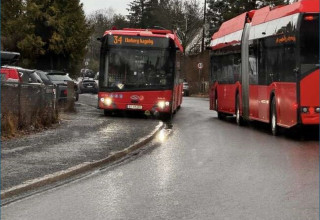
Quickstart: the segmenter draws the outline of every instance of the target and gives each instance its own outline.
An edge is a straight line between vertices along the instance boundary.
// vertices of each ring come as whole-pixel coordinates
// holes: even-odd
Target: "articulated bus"
[[[210,93],[210,110],[216,110],[220,119],[230,115],[236,115],[236,121],[239,125],[245,120],[254,120],[269,123],[273,135],[277,135],[279,127],[290,128],[299,125],[319,125],[319,0],[306,0],[284,6],[278,6],[274,8],[266,7],[245,13],[223,23],[219,29],[213,36],[210,44],[211,54],[211,65],[210,76],[211,80]]]
[[[183,51],[180,41],[175,33],[168,30],[128,29],[120,30],[107,30],[101,40],[102,44],[100,58],[99,88],[98,99],[98,107],[104,110],[105,116],[115,111],[139,111],[143,112],[147,115],[162,116],[166,118],[171,118],[173,113],[179,108],[182,102],[183,84],[180,73],[180,63]]]

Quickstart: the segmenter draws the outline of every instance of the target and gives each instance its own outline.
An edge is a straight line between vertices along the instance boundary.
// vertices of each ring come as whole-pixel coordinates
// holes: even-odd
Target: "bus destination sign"
[[[169,45],[169,41],[168,38],[145,37],[127,36],[121,35],[112,35],[108,37],[108,43],[109,45],[118,46],[131,46],[150,47],[161,47],[161,48],[170,46]]]

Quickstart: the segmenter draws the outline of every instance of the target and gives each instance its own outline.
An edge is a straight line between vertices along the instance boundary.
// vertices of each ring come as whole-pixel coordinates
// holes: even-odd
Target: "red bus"
[[[167,30],[129,29],[111,30],[106,31],[101,41],[102,42],[100,60],[98,104],[100,109],[104,109],[105,115],[121,110],[138,111],[143,111],[146,115],[163,116],[166,118],[171,118],[172,114],[179,108],[182,102],[183,82],[180,77],[180,63],[183,49],[176,34],[171,31]]]
[[[210,44],[211,50],[211,65],[210,76],[211,80],[210,95],[210,110],[216,110],[220,119],[228,115],[235,115],[239,125],[245,120],[254,120],[269,123],[273,135],[277,135],[280,127],[289,128],[299,125],[319,125],[319,0],[306,0],[287,5],[273,8],[267,7],[245,13],[223,23],[219,29],[213,36]]]

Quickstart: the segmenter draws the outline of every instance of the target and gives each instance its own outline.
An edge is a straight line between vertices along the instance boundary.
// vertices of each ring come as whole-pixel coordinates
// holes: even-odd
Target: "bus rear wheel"
[[[274,96],[271,103],[271,123],[270,121],[271,128],[271,132],[273,136],[277,136],[279,133],[279,128],[277,124],[277,119],[276,104],[276,100]]]

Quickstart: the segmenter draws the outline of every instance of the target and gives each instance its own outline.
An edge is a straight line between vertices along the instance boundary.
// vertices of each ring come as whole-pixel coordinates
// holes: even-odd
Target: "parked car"
[[[3,69],[2,67],[0,71],[1,73],[1,80],[2,82],[6,81],[11,82],[21,82],[21,79],[19,73],[17,69],[9,68],[7,68],[3,67]]]
[[[18,72],[18,81],[24,83],[32,83],[43,84],[43,82],[40,77],[36,74],[35,70],[22,68],[23,67],[11,66],[3,66],[1,72],[2,74],[6,74],[8,76],[6,77],[11,77],[15,79],[17,79],[16,73],[17,74]]]
[[[183,82],[183,95],[185,96],[189,96],[189,87],[188,82]]]
[[[89,69],[82,69],[81,72],[82,78],[80,79],[79,86],[79,93],[85,93],[89,92],[94,93],[98,93],[98,85],[95,79],[95,75],[94,71],[93,71]]]
[[[59,71],[55,70],[49,70],[45,71],[37,70],[36,72],[46,85],[56,85],[56,89],[57,99],[59,101],[65,101],[67,98],[67,82],[69,81],[73,81],[66,72]],[[79,101],[79,97],[78,86],[76,82],[75,82],[74,91],[74,95],[75,101]]]
[[[85,93],[89,92],[94,93],[98,93],[98,86],[96,82],[93,78],[84,77],[79,83],[79,93]]]
[[[15,52],[1,51],[1,65],[11,65],[18,61],[20,56],[20,53]]]

